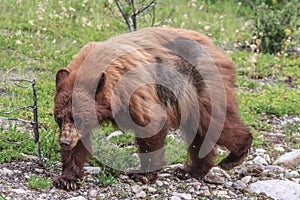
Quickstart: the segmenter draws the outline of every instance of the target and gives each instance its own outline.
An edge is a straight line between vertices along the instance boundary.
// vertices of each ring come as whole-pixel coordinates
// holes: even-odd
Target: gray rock
[[[147,195],[146,194],[144,191],[139,191],[136,195],[137,198],[146,198]]]
[[[288,172],[286,175],[287,178],[298,178],[299,177],[299,173],[296,171],[290,171],[292,172]]]
[[[257,164],[251,164],[247,166],[244,169],[243,167],[242,174],[245,176],[250,176],[257,175],[263,172],[265,168],[262,164],[255,163]]]
[[[173,197],[172,195],[171,200],[181,200],[181,198],[174,196]]]
[[[267,165],[268,164],[266,160],[262,157],[260,156],[256,156],[253,160],[253,162],[258,164]]]
[[[274,162],[274,164],[279,165],[281,165],[287,167],[292,167],[296,166],[300,164],[300,150],[296,150],[292,151],[281,156]]]
[[[266,168],[268,170],[271,172],[276,172],[281,173],[285,171],[282,167],[275,165],[267,165]]]
[[[150,193],[155,193],[157,190],[153,187],[149,187],[147,188]]]
[[[133,192],[137,194],[138,193],[142,190],[141,186],[137,185],[133,185],[131,188]]]
[[[82,196],[79,196],[75,197],[69,198],[66,200],[86,200],[86,198]]]
[[[116,131],[115,131],[111,133],[107,136],[107,140],[109,140],[113,137],[117,137],[123,134],[123,132],[119,130],[118,130]]]
[[[163,185],[163,182],[159,180],[156,180],[156,185],[160,187]]]
[[[0,174],[5,176],[8,175],[12,175],[13,173],[13,171],[6,168],[2,168],[4,169],[0,169]]]
[[[234,182],[232,185],[235,189],[242,190],[247,188],[247,186],[243,181],[237,180],[239,181]]]
[[[257,194],[264,193],[269,196],[275,199],[276,200],[299,200],[300,198],[300,184],[294,183],[296,182],[281,180],[267,180],[263,181],[260,181],[250,184],[250,191],[255,193]]]
[[[99,174],[101,172],[101,168],[100,167],[86,166],[85,165],[84,170],[87,172],[85,173],[94,174]]]
[[[96,189],[90,189],[89,192],[89,196],[93,198],[97,197],[97,195],[98,193]]]
[[[173,192],[172,195],[172,196],[182,198],[180,199],[191,200],[192,198],[192,196],[190,194],[184,193]]]
[[[245,183],[246,184],[248,184],[251,180],[252,176],[246,176],[242,178],[241,181]]]

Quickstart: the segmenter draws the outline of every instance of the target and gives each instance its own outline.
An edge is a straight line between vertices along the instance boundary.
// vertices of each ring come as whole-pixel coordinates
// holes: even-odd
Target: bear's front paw
[[[57,177],[53,180],[53,185],[57,188],[63,189],[68,191],[72,190],[75,191],[73,190],[78,190],[79,188],[79,184],[77,183],[77,179],[73,177],[61,176]]]

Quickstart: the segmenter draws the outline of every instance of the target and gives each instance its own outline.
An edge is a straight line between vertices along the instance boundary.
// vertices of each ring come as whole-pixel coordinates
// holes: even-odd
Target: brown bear
[[[215,145],[224,146],[232,153],[218,164],[227,170],[242,163],[251,147],[252,136],[248,129],[241,120],[238,114],[238,106],[234,95],[235,72],[232,61],[214,45],[208,37],[195,31],[170,28],[148,28],[134,32],[120,35],[99,43],[91,43],[82,48],[67,67],[58,71],[56,75],[56,88],[54,114],[60,129],[59,142],[61,146],[61,152],[63,167],[62,175],[54,179],[53,183],[56,187],[68,190],[75,190],[79,187],[77,180],[83,177],[83,166],[91,155],[90,138],[90,132],[105,120],[109,120],[124,130],[132,130],[135,135],[141,164],[140,169],[129,174],[135,181],[154,182],[158,177],[157,173],[165,165],[164,158],[164,146],[167,133],[172,129],[180,129],[185,137],[190,163],[181,172],[190,177],[195,177],[199,178],[205,176],[214,165]]]

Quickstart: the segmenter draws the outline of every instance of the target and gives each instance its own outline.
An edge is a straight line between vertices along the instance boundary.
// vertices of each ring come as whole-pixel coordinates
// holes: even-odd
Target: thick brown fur
[[[192,112],[194,108],[190,100],[195,93],[201,120],[196,123],[198,127],[194,136],[190,134],[189,124],[181,126],[189,144],[188,148],[190,163],[184,170],[190,177],[203,177],[214,165],[214,148],[210,149],[205,157],[199,159],[199,151],[203,145],[208,148],[213,144],[203,144],[211,120],[212,100],[206,83],[210,83],[212,88],[218,90],[219,86],[218,82],[203,79],[202,72],[209,75],[205,78],[214,77],[214,73],[212,65],[216,66],[224,85],[225,99],[225,110],[221,110],[223,100],[219,99],[214,100],[220,112],[225,112],[226,116],[220,136],[217,140],[216,144],[225,147],[231,152],[229,156],[220,162],[220,166],[225,169],[230,169],[242,163],[251,147],[252,136],[247,127],[243,124],[238,115],[238,107],[234,94],[235,72],[232,61],[214,45],[209,38],[197,32],[182,29],[164,28],[151,28],[119,36],[102,43],[91,43],[83,47],[66,69],[58,71],[56,77],[56,89],[54,115],[61,131],[59,140],[62,147],[63,174],[55,179],[53,183],[56,187],[69,190],[74,190],[78,188],[76,180],[83,177],[83,166],[90,155],[89,144],[90,131],[98,125],[91,122],[90,116],[91,108],[95,108],[97,119],[100,123],[104,120],[115,120],[125,105],[124,99],[130,99],[129,106],[130,115],[135,124],[144,127],[151,123],[155,127],[163,126],[154,134],[151,129],[135,128],[136,140],[140,153],[157,152],[149,157],[145,156],[140,157],[141,161],[141,171],[130,175],[136,180],[146,182],[152,182],[156,180],[158,171],[164,166],[163,151],[158,151],[164,147],[166,134],[172,128],[179,128],[181,122],[187,123],[194,120]],[[154,75],[150,73],[143,76],[152,77],[163,76],[164,79],[168,79],[169,71],[159,67],[165,65],[173,67],[191,81],[192,89],[188,87],[180,80],[175,80],[179,89],[174,93],[166,88],[153,84],[144,85],[140,87],[132,94],[126,90],[130,87],[134,88],[144,77],[135,76],[131,81],[119,86],[121,91],[114,102],[115,113],[112,112],[112,93],[119,80],[129,71],[145,64],[156,64],[161,71]],[[178,54],[189,56],[192,52],[186,47],[177,44],[185,43],[187,39],[193,41],[211,58],[202,57],[203,63],[200,67],[200,73],[189,61]],[[80,108],[80,116],[75,116],[72,106],[72,98],[75,82],[79,75],[83,69],[84,74],[80,88],[78,104],[91,105]],[[135,51],[130,52],[122,51],[118,46],[127,45],[131,47],[147,46],[151,43],[159,44],[169,50],[150,48],[139,48]],[[74,118],[82,116],[90,129],[80,130],[74,126]],[[164,106],[167,118],[158,112],[153,115],[153,106],[157,104]],[[85,82],[92,81],[99,81],[93,93]],[[145,179],[147,169],[156,169]],[[112,60],[105,68],[101,67],[108,59]],[[120,125],[125,129],[131,128],[125,124]],[[181,115],[184,111],[192,115]],[[119,55],[114,59],[114,55]]]

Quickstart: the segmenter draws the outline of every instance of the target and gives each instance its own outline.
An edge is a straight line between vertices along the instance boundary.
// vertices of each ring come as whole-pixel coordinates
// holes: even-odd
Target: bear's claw
[[[74,191],[79,189],[79,184],[78,184],[76,179],[74,178],[70,178],[62,176],[60,176],[53,180],[53,185],[57,188],[63,189],[68,191],[72,190]]]

